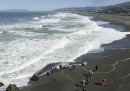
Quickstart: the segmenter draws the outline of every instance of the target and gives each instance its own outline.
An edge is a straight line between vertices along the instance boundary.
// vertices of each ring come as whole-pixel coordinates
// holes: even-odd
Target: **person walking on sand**
[[[89,70],[89,73],[90,79],[93,75],[93,70]]]
[[[102,81],[102,85],[105,86],[107,85],[107,78],[105,77],[103,77]]]
[[[82,82],[84,88],[86,84],[86,81],[84,80]]]
[[[98,70],[98,66],[96,64],[95,69],[96,72]]]
[[[86,88],[85,87],[81,88],[84,90],[82,91],[86,91]]]
[[[89,76],[88,78],[87,76],[87,84],[89,84],[90,80]]]
[[[86,86],[86,82],[87,81],[83,80],[82,81],[83,86],[82,87],[83,91],[86,91],[85,84]]]
[[[73,65],[72,67],[73,71],[75,69],[75,65]]]

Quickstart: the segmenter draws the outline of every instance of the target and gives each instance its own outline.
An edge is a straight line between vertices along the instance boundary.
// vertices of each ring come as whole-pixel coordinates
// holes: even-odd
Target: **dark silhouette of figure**
[[[98,66],[96,64],[95,69],[96,72],[98,70]]]
[[[50,74],[47,70],[47,76],[51,75]]]
[[[72,66],[73,70],[75,69],[75,65]]]
[[[89,76],[88,78],[87,76],[87,84],[89,84],[90,80]]]
[[[62,65],[59,65],[59,69],[61,70],[62,69]]]

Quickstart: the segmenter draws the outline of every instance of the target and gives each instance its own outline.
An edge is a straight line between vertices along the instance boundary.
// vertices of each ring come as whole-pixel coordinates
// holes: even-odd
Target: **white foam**
[[[40,16],[43,18],[45,18],[45,16]]]
[[[60,21],[62,19],[43,19],[38,22],[48,24],[52,23],[56,23]]]
[[[37,17],[32,18],[35,20],[39,20],[39,18]]]
[[[39,61],[44,57],[44,55],[48,54],[55,51],[55,50],[63,48],[67,43],[69,43],[68,39],[66,38],[62,38],[61,40],[57,41],[56,42],[51,48],[42,54],[35,58],[34,58],[31,60],[27,62],[26,62],[20,66],[18,66],[18,67],[5,72],[0,73],[0,75],[11,73],[21,70]],[[27,49],[22,48],[21,51],[23,50],[24,51]],[[22,42],[22,41],[21,40],[21,42]],[[16,54],[15,53],[15,55],[16,55]]]
[[[42,25],[37,25],[32,28],[39,29],[40,29],[44,26]]]
[[[60,40],[60,42],[54,44],[56,45],[52,46],[52,47],[48,52],[44,53],[47,54],[51,52],[54,52],[54,50],[64,48],[65,45],[69,43],[69,40],[66,38],[62,38],[64,39]]]
[[[109,24],[111,22],[100,21],[96,21],[96,24],[99,25]]]
[[[122,32],[126,35],[129,35],[130,33],[130,32]]]
[[[51,16],[51,17],[58,18],[62,18],[63,19],[67,17],[70,17],[75,18],[73,17],[77,18],[81,18],[82,16],[75,14],[70,13],[66,13],[58,12],[60,13],[56,13],[56,14]]]
[[[10,32],[6,32],[9,34],[21,36],[31,36],[29,37],[34,36],[38,36],[45,35],[41,33],[37,33],[25,31],[21,31],[13,30],[8,31]]]
[[[19,80],[30,77],[33,75],[31,74],[23,74],[19,76],[10,80],[14,81],[12,80],[16,80],[21,79]]]

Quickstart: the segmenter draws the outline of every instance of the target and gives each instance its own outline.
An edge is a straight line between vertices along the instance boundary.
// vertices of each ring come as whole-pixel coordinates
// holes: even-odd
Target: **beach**
[[[59,70],[53,74],[49,75],[50,76],[45,75],[41,78],[36,81],[29,83],[29,86],[24,87],[20,88],[20,91],[83,91],[82,88],[82,80],[86,80],[87,78],[87,74],[89,74],[89,70],[94,69],[97,64],[99,68],[96,72],[95,71],[90,81],[90,83],[85,85],[87,91],[129,91],[130,89],[129,84],[130,86],[130,71],[129,67],[130,63],[130,48],[128,45],[127,47],[125,46],[118,50],[114,51],[111,52],[106,55],[95,57],[97,58],[86,58],[87,55],[86,54],[78,58],[81,58],[83,62],[87,61],[87,67],[86,67],[82,65],[77,65],[76,64],[75,69],[71,70],[70,68]],[[85,14],[88,16],[95,16],[95,19],[98,20],[103,20],[115,25],[123,26],[126,32],[129,32],[130,30],[130,20],[129,16],[112,15],[100,14]],[[107,82],[106,86],[103,86],[101,82],[101,80],[104,76],[105,77],[107,78]],[[130,39],[129,35],[127,35],[127,39],[129,40]],[[113,45],[113,44],[114,43],[110,44]],[[122,43],[121,41],[120,43]]]

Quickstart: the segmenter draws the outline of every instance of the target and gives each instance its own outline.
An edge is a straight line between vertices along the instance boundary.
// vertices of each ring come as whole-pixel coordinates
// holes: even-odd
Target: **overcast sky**
[[[115,4],[125,2],[130,1],[130,0],[0,0],[0,10],[16,9],[21,9],[36,10],[51,10],[59,8],[68,7],[80,7],[95,6],[103,6]]]

